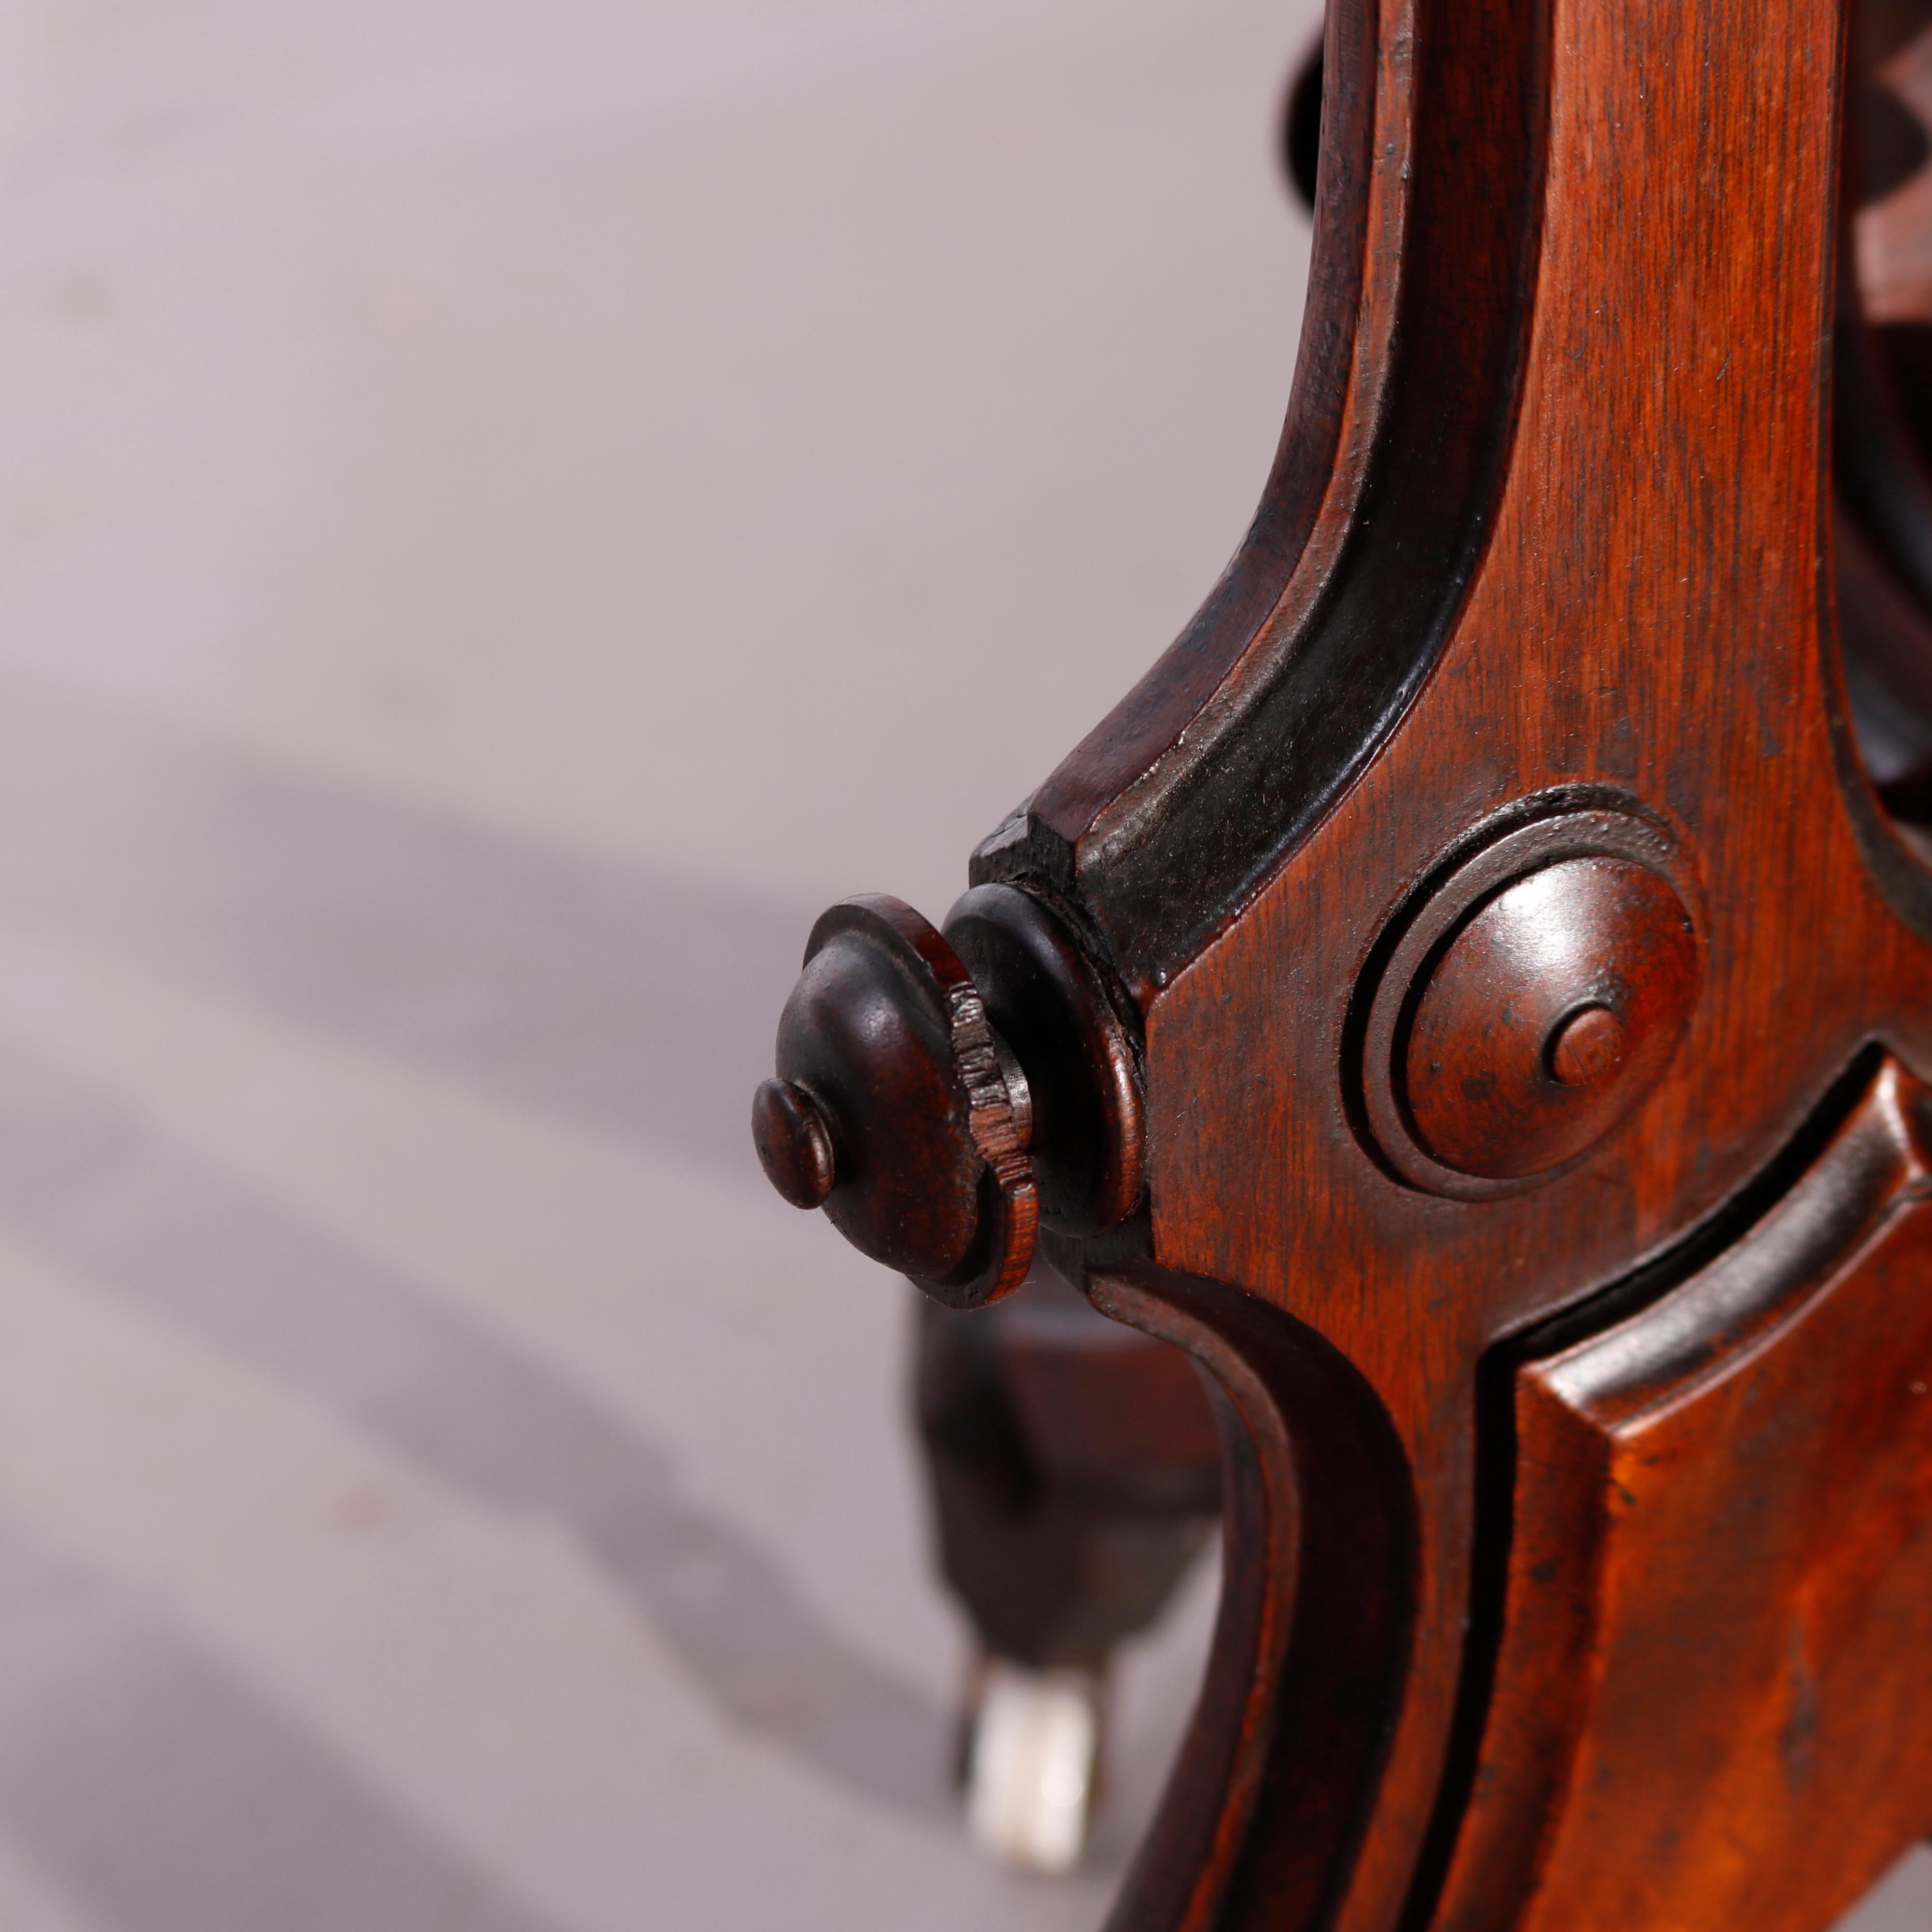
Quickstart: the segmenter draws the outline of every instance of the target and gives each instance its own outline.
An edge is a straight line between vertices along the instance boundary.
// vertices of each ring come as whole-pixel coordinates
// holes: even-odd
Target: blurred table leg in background
[[[1187,1358],[1168,1345],[1106,1320],[1042,1264],[1014,1296],[989,1310],[962,1316],[921,1300],[916,1343],[916,1399],[940,1568],[972,1622],[980,1647],[962,1708],[959,1768],[970,1828],[982,1847],[1006,1862],[1052,1872],[1077,1864],[1100,1785],[1108,1662],[1117,1646],[1154,1623],[1209,1535],[1220,1506],[1220,1448],[1209,1398]]]

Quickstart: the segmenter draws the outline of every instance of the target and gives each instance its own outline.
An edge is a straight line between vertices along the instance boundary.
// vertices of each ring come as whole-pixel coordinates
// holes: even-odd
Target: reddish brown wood
[[[1103,1312],[1187,1349],[1218,1386],[1224,1443],[1224,1580],[1215,1642],[1193,1724],[1172,1777],[1168,1797],[1122,1889],[1108,1932],[1197,1932],[1223,1924],[1320,1924],[1358,1855],[1396,1709],[1414,1612],[1413,1526],[1401,1452],[1374,1393],[1314,1331],[1259,1300],[1216,1282],[1196,1280],[1140,1264],[1095,1274],[1088,1292]]]
[[[1384,932],[1356,998],[1366,1015],[1359,1045],[1350,1042],[1345,1073],[1359,1095],[1366,1139],[1395,1171],[1419,1187],[1465,1198],[1486,1198],[1533,1184],[1581,1156],[1639,1104],[1672,1059],[1698,993],[1702,942],[1688,901],[1701,902],[1698,886],[1667,827],[1606,794],[1560,796],[1556,808],[1526,816],[1506,810],[1485,823],[1414,892]],[[1560,1038],[1588,1010],[1603,1013],[1614,1030],[1614,1067],[1600,1064],[1595,1079],[1562,1079],[1555,1064]],[[1566,1063],[1580,1070],[1580,1049],[1574,1046]]]
[[[1875,1024],[1926,1049],[1924,945],[1867,883],[1828,732],[1822,638],[1822,401],[1816,348],[1829,319],[1835,16],[1826,7],[1774,4],[1734,28],[1718,8],[1656,0],[1636,7],[1564,6],[1552,38],[1544,222],[1534,259],[1529,342],[1510,451],[1477,564],[1425,691],[1376,760],[1220,936],[1149,1004],[1153,1245],[1169,1266],[1236,1283],[1318,1328],[1363,1372],[1387,1407],[1418,1485],[1419,1609],[1379,1799],[1331,1922],[1366,1932],[1427,1907],[1426,1846],[1454,1831],[1452,1738],[1473,1586],[1478,1366],[1492,1346],[1529,1321],[1588,1296],[1708,1216],[1791,1136]],[[1350,1128],[1336,1075],[1352,989],[1379,931],[1462,827],[1575,784],[1600,784],[1672,824],[1708,894],[1703,988],[1676,1058],[1645,1102],[1580,1166],[1533,1190],[1474,1203],[1391,1184]],[[1658,1750],[1676,1748],[1659,1712]]]
[[[1932,1816],[1932,1718],[1919,1689],[1932,1611],[1932,1441],[1924,1088],[1932,1070],[1932,358],[1907,264],[1932,257],[1931,144],[1910,124],[1932,43],[1919,0],[1865,8],[1849,42],[1832,0],[1337,1],[1329,14],[1310,302],[1287,434],[1255,527],[1193,627],[974,859],[974,875],[1052,919],[1114,1019],[1145,1150],[1144,1203],[1107,1231],[1072,1216],[1046,1250],[1106,1312],[1191,1348],[1223,1390],[1228,1566],[1222,1622],[1195,1730],[1114,1922],[1139,1932],[1426,1932],[1426,1928],[1823,1928]],[[1090,1038],[1045,994],[1020,996],[1010,1026],[1108,1092]]]
[[[818,920],[807,946],[804,972],[780,1019],[776,1078],[759,1088],[754,1105],[754,1141],[768,1175],[784,1198],[805,1208],[823,1204],[836,1226],[863,1252],[907,1274],[949,1306],[980,1306],[1016,1288],[1030,1265],[1038,1217],[1037,1188],[1026,1150],[1032,1112],[1027,1084],[989,1024],[979,991],[946,939],[910,907],[885,895],[844,901]]]
[[[1550,1076],[1564,1087],[1582,1088],[1610,1079],[1624,1064],[1630,1051],[1630,1030],[1612,1008],[1591,1004],[1574,1012],[1551,1034],[1547,1057]]]
[[[1679,1040],[1696,992],[1699,945],[1688,911],[1666,879],[1642,866],[1612,858],[1574,858],[1547,866],[1510,882],[1454,935],[1419,991],[1401,1058],[1405,1099],[1418,1139],[1435,1157],[1466,1173],[1500,1180],[1542,1174],[1582,1153],[1616,1125],[1658,1078]]]
[[[1528,1356],[1513,1378],[1514,1514],[1502,1636],[1474,1799],[1436,1924],[1468,1931],[1494,1924],[1494,1900],[1516,1900],[1516,1924],[1556,1932],[1640,1932],[1664,1924],[1801,1932],[1832,1923],[1932,1821],[1932,1678],[1906,1662],[1932,1652],[1932,1093],[1888,1061],[1827,1148],[1783,1198],[1727,1251],[1655,1300],[1586,1338]]]
[[[796,1207],[808,1210],[822,1206],[830,1193],[836,1177],[831,1132],[821,1109],[808,1092],[789,1082],[774,1078],[762,1083],[754,1096],[753,1130],[754,1146],[764,1171],[782,1197]]]

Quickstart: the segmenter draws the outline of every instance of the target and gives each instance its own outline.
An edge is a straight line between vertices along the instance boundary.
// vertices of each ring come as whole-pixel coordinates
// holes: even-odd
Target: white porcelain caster
[[[1001,1659],[988,1658],[979,1672],[977,1704],[970,1718],[965,1766],[966,1813],[970,1834],[982,1850],[1004,1863],[1046,1874],[1064,1874],[1078,1865],[1084,1847],[1094,1796],[1101,1739],[1102,1688],[1094,1674],[1073,1670],[1032,1671]]]

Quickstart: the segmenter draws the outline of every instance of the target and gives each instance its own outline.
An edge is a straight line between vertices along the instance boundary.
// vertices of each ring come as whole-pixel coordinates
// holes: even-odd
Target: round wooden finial
[[[1004,884],[973,888],[955,905],[942,932],[900,901],[880,895],[844,901],[819,919],[780,1023],[776,1073],[756,1094],[752,1125],[761,1165],[778,1193],[799,1208],[820,1207],[860,1251],[908,1275],[934,1298],[952,1307],[977,1307],[1012,1290],[1027,1273],[1040,1224],[1076,1236],[1106,1232],[1130,1216],[1144,1198],[1146,1167],[1139,1066],[1118,994],[1062,920],[1034,896]]]
[[[822,1206],[836,1227],[862,1252],[909,1276],[934,1298],[954,1306],[978,1306],[1016,1288],[1031,1262],[1038,1220],[1038,1189],[1026,1149],[1031,1108],[1024,1072],[990,1026],[980,993],[946,938],[912,908],[886,896],[867,896],[835,905],[814,926],[801,976],[780,1018],[776,1078],[761,1085],[754,1101],[753,1133],[762,1164],[780,1195],[800,1207]]]

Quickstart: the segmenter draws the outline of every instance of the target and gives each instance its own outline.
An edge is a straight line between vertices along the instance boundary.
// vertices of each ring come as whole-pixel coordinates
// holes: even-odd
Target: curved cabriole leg
[[[1220,1618],[1200,1701],[1162,1805],[1108,1922],[1111,1932],[1272,1932],[1319,1924],[1346,1879],[1368,1814],[1402,1683],[1412,1614],[1414,1526],[1408,1475],[1395,1436],[1374,1394],[1334,1350],[1294,1318],[1228,1286],[1139,1265],[1095,1274],[1088,1292],[1102,1312],[1187,1350],[1214,1389],[1224,1442],[1224,1576]]]
[[[1932,1813],[1921,1717],[1932,1533],[1923,1077],[1932,1073],[1932,808],[1874,793],[1846,711],[1833,602],[1841,590],[1858,690],[1919,651],[1932,596],[1906,567],[1932,508],[1911,508],[1881,394],[1846,360],[1834,583],[1830,400],[1844,26],[1834,0],[1336,0],[1330,11],[1310,298],[1288,430],[1256,524],[1195,625],[974,860],[1013,947],[973,943],[991,911],[962,914],[953,952],[868,938],[862,984],[921,1023],[890,1070],[820,1053],[808,997],[764,1117],[772,1173],[963,1306],[1013,1288],[1033,1211],[1102,1310],[1188,1348],[1220,1388],[1227,1432],[1225,1603],[1197,1724],[1116,1918],[1117,1932],[1820,1932]],[[933,1186],[889,1158],[922,1136]],[[880,1121],[884,1091],[918,1118]]]

